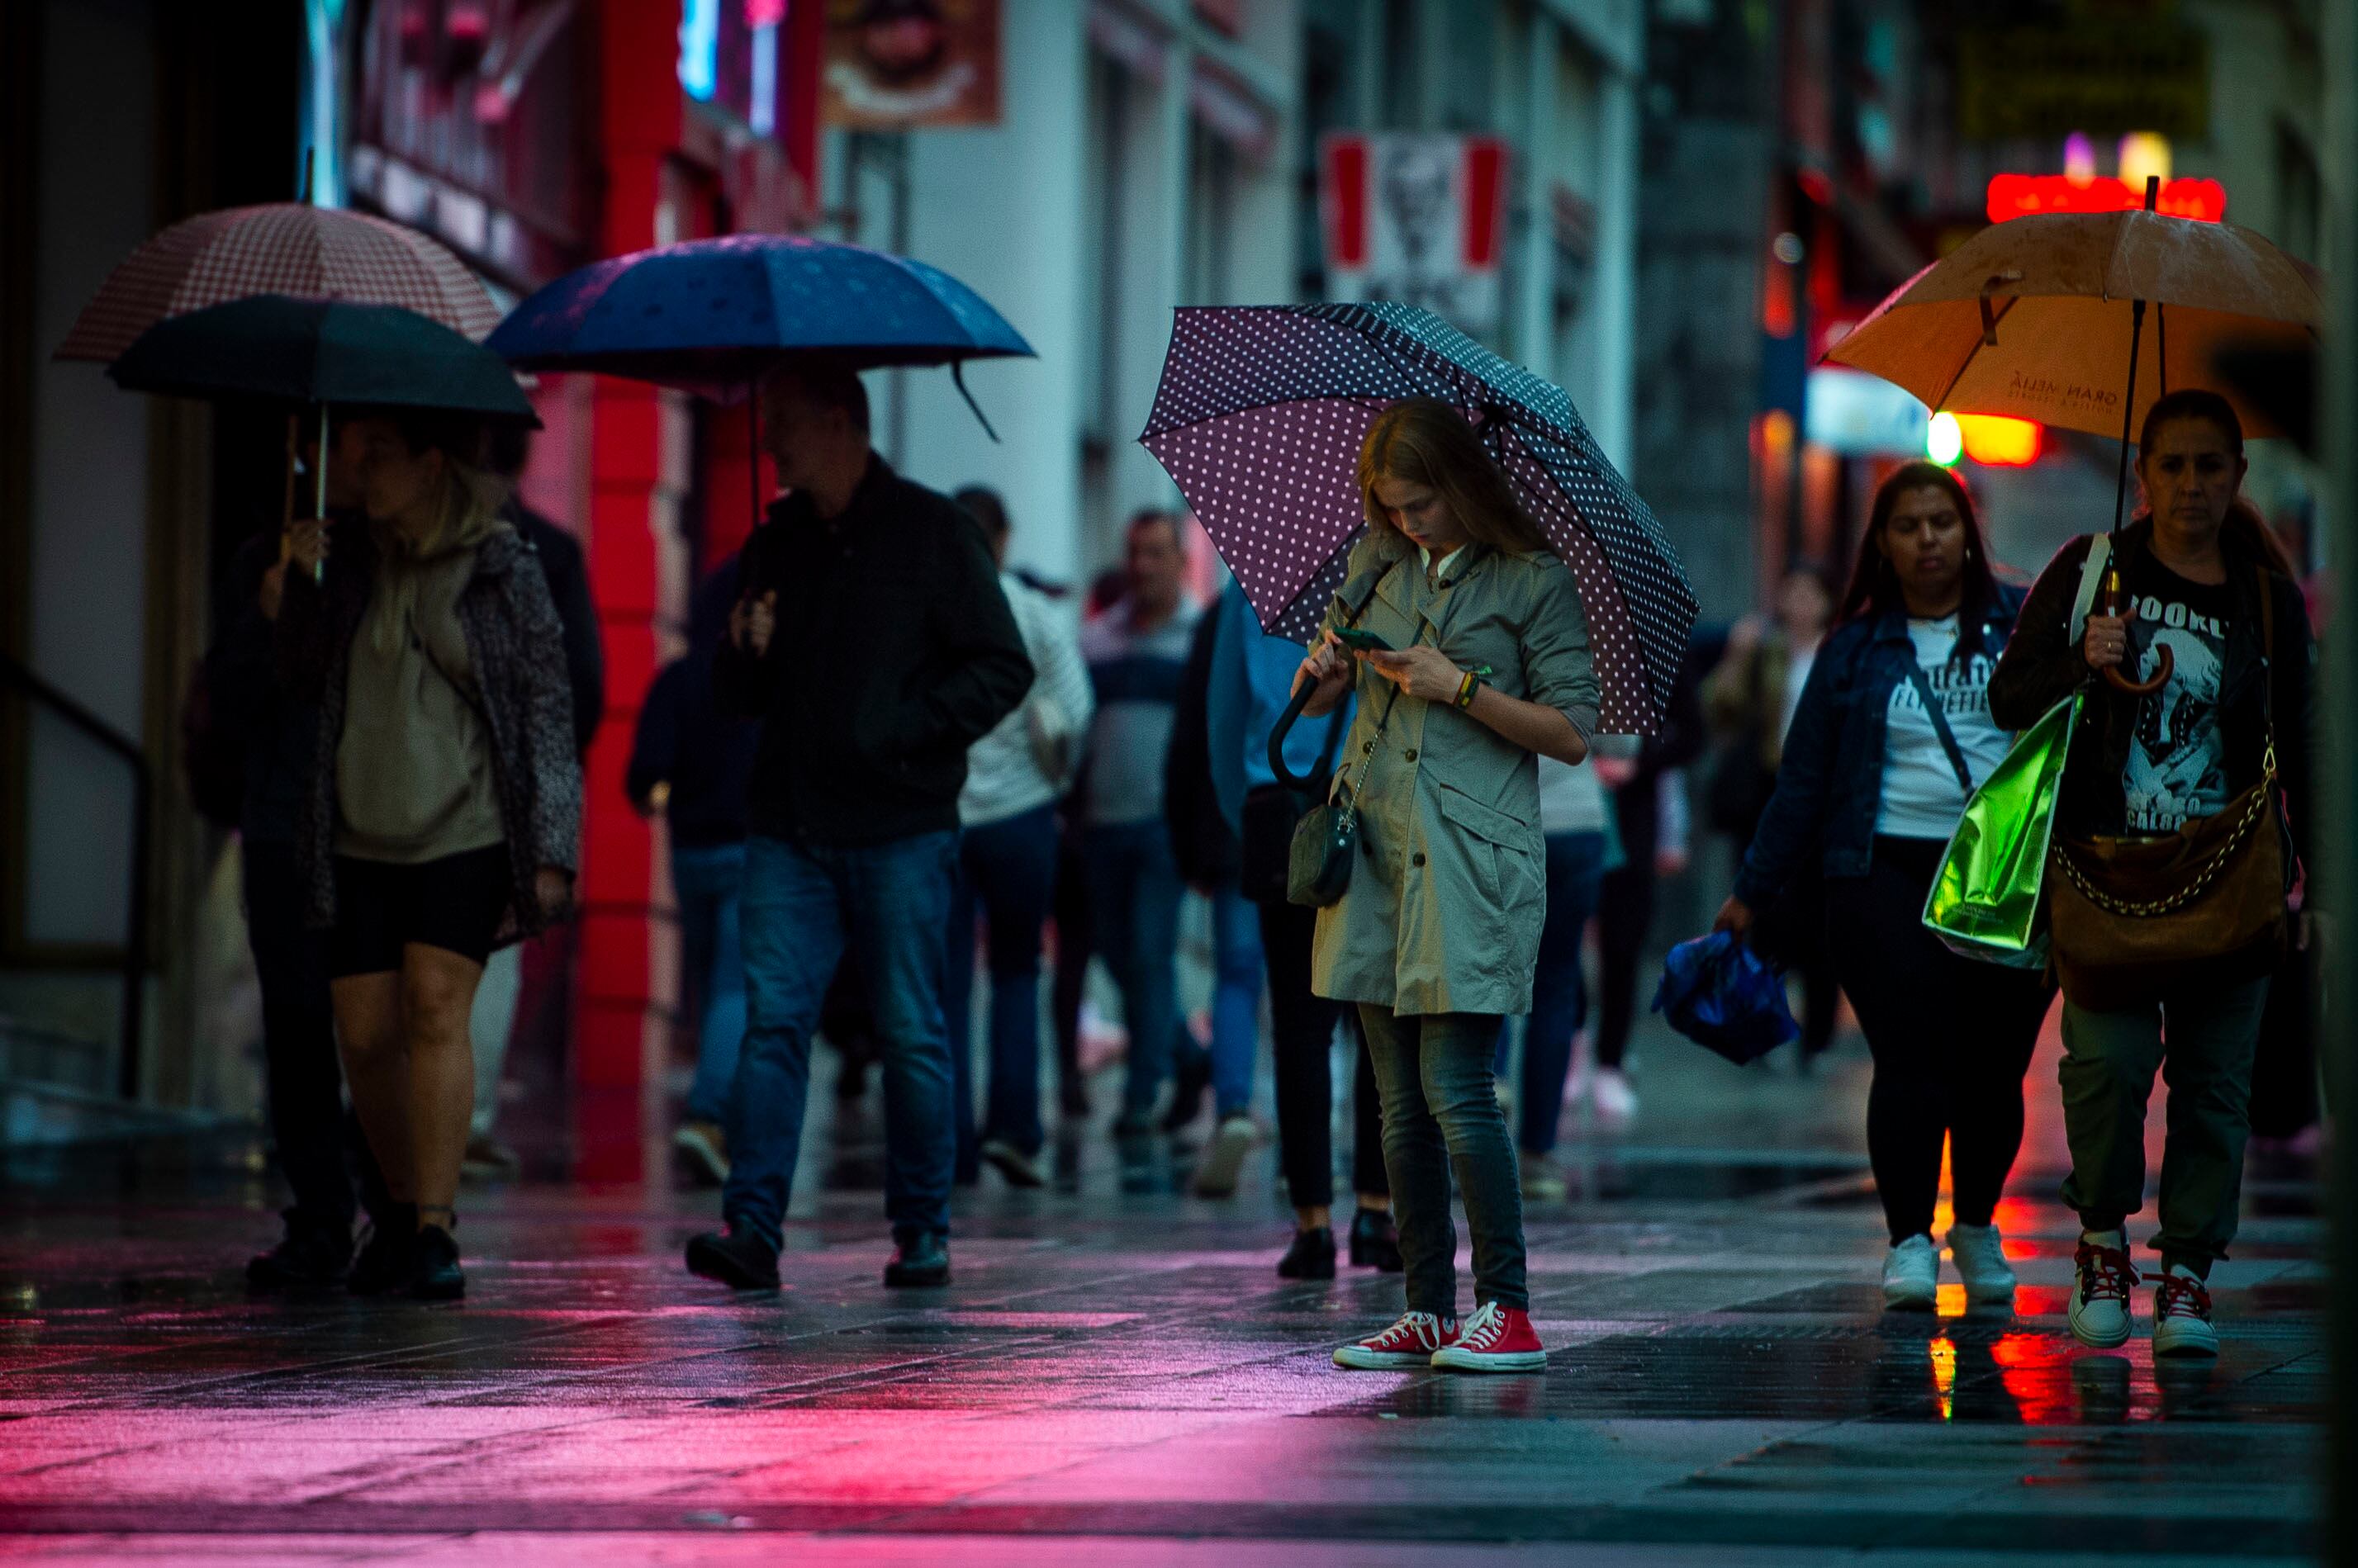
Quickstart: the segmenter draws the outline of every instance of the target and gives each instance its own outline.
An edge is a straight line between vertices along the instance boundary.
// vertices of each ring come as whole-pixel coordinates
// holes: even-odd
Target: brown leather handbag
[[[2054,838],[2049,914],[2054,960],[2062,989],[2073,1003],[2101,1011],[2148,1004],[2193,979],[2227,980],[2226,969],[2249,967],[2255,975],[2271,968],[2286,937],[2289,861],[2278,801],[2272,699],[2269,703],[2262,777],[2215,815],[2190,822],[2175,834],[2154,838]],[[2264,570],[2259,573],[2264,646],[2273,655],[2273,597]]]

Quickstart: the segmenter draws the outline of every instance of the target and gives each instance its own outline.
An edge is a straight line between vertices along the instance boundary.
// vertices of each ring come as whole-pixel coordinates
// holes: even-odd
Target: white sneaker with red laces
[[[2156,1357],[2216,1357],[2219,1353],[2219,1339],[2211,1317],[2211,1300],[2203,1280],[2180,1265],[2171,1263],[2164,1272],[2156,1292],[2152,1342]]]
[[[2103,1233],[2083,1232],[2075,1254],[2076,1281],[2068,1304],[2067,1318],[2071,1331],[2082,1343],[2097,1348],[2115,1348],[2127,1342],[2133,1329],[2130,1292],[2139,1279],[2131,1262],[2124,1232],[2115,1230]]]
[[[1430,1364],[1436,1368],[1479,1372],[1544,1372],[1547,1357],[1524,1310],[1501,1308],[1495,1303],[1486,1303],[1467,1320],[1455,1339],[1433,1351]]]
[[[1336,1366],[1349,1369],[1387,1370],[1424,1369],[1434,1364],[1434,1353],[1455,1338],[1458,1333],[1457,1320],[1411,1310],[1380,1333],[1336,1348],[1332,1357]]]

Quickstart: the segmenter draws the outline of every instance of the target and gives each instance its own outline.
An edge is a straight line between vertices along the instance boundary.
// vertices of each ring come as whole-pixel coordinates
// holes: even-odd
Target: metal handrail
[[[0,652],[0,677],[124,762],[132,772],[135,787],[133,846],[128,898],[128,930],[124,950],[121,1019],[123,1044],[117,1076],[118,1095],[126,1101],[138,1098],[148,938],[148,899],[153,774],[144,748],[16,658]]]

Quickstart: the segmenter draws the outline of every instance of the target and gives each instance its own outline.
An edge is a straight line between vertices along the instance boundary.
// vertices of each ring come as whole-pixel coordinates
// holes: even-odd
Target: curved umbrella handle
[[[2107,684],[2124,693],[2140,696],[2149,694],[2160,688],[2169,679],[2174,668],[2174,658],[2169,645],[2163,643],[2157,646],[2158,658],[2154,673],[2141,681],[2130,679],[2117,665],[2108,667],[2103,672]]]
[[[1273,728],[1268,742],[1268,756],[1276,782],[1298,792],[1305,792],[1313,786],[1314,780],[1296,776],[1290,772],[1283,752],[1284,742],[1291,730],[1317,689],[1317,683],[1305,681],[1296,692]]]

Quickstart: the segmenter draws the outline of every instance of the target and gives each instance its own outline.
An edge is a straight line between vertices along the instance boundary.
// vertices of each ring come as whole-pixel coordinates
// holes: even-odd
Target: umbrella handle
[[[2169,643],[2158,643],[2154,650],[2158,655],[2154,673],[2142,680],[2133,679],[2118,665],[2107,666],[2103,673],[2107,684],[2122,693],[2137,696],[2147,695],[2159,689],[2169,679],[2174,669],[2174,655]],[[2107,569],[2104,581],[2104,614],[2110,618],[2119,618],[2123,612],[2121,575],[2115,566]]]
[[[1268,755],[1275,781],[1297,792],[1307,791],[1314,781],[1292,774],[1283,753],[1284,741],[1317,688],[1316,683],[1305,681],[1296,692],[1273,728],[1268,742]]]

